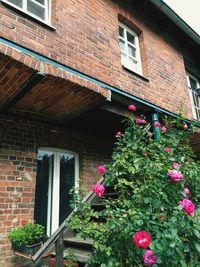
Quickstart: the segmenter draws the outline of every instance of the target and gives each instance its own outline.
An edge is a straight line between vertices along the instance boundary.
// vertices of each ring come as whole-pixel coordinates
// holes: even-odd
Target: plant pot
[[[12,244],[12,249],[16,252],[18,252],[26,254],[30,256],[32,256],[41,248],[41,244],[43,243],[39,242],[41,243],[37,243],[32,245],[26,245],[19,247],[16,246]]]
[[[67,261],[66,259],[63,259],[63,267],[79,267],[78,263],[74,262]],[[56,258],[55,257],[51,257],[49,261],[49,263],[48,267],[56,267]]]

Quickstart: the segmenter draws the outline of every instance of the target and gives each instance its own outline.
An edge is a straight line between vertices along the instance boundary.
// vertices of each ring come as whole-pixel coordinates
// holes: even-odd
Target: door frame
[[[59,226],[59,215],[60,193],[60,164],[59,157],[60,155],[69,153],[75,157],[75,170],[74,185],[77,189],[79,186],[79,154],[70,150],[61,149],[48,147],[42,147],[38,148],[38,154],[39,152],[40,151],[44,151],[51,152],[54,154],[53,167],[53,178],[48,181],[48,194],[47,215],[47,236],[51,235],[56,231]]]

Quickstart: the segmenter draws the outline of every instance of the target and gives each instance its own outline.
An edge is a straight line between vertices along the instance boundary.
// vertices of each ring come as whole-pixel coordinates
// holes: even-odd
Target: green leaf
[[[150,203],[150,198],[144,198],[144,202],[145,204]]]
[[[172,242],[168,245],[172,248],[174,248],[176,244],[176,242]]]
[[[193,232],[195,236],[199,239],[200,239],[200,232],[198,230],[194,229],[193,228]]]
[[[137,224],[140,226],[143,225],[143,221],[141,220],[137,220]]]
[[[200,254],[200,244],[198,243],[193,244],[195,245],[195,247]]]

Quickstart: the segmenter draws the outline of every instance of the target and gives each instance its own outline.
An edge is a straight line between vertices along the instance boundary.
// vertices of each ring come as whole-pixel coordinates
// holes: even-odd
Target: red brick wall
[[[56,28],[55,32],[19,14],[0,4],[0,28],[2,36],[51,58],[121,89],[169,110],[177,113],[177,107],[182,105],[185,109],[187,117],[191,118],[191,110],[188,91],[186,81],[183,57],[175,40],[164,33],[150,19],[144,12],[136,10],[133,3],[130,8],[124,8],[116,3],[116,1],[102,0],[97,1],[89,0],[70,1],[60,0],[52,0],[52,25]],[[134,29],[137,28],[141,32],[140,37],[142,59],[144,74],[149,80],[148,82],[128,72],[122,68],[118,40],[118,18],[123,19]]]
[[[91,185],[101,178],[97,173],[96,168],[99,164],[103,164],[110,157],[112,146],[112,140],[106,140],[98,137],[72,132],[65,130],[36,123],[32,123],[21,119],[0,117],[0,137],[1,141],[0,146],[0,266],[5,259],[11,254],[10,247],[7,238],[7,233],[14,226],[20,225],[21,219],[33,219],[36,175],[37,163],[37,154],[36,152],[38,147],[49,147],[60,148],[73,151],[79,153],[80,178],[81,184],[87,186],[88,189],[91,189]]]

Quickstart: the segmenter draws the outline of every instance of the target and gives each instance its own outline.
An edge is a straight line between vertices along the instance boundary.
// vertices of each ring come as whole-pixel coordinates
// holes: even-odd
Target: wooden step
[[[92,247],[93,244],[93,240],[90,238],[85,239],[76,237],[65,237],[63,240],[66,247],[70,245],[71,246],[75,246],[80,247],[78,246],[88,247]]]
[[[91,252],[90,250],[75,248],[68,247],[70,248],[66,248],[64,251],[64,257],[68,257],[69,255],[69,257],[73,254],[78,262],[85,263],[88,261],[89,257],[89,255]]]
[[[95,211],[101,211],[106,208],[105,204],[99,203],[93,203],[95,204],[91,204],[92,209]]]
[[[115,192],[105,192],[104,194],[104,198],[118,198],[118,194]]]

